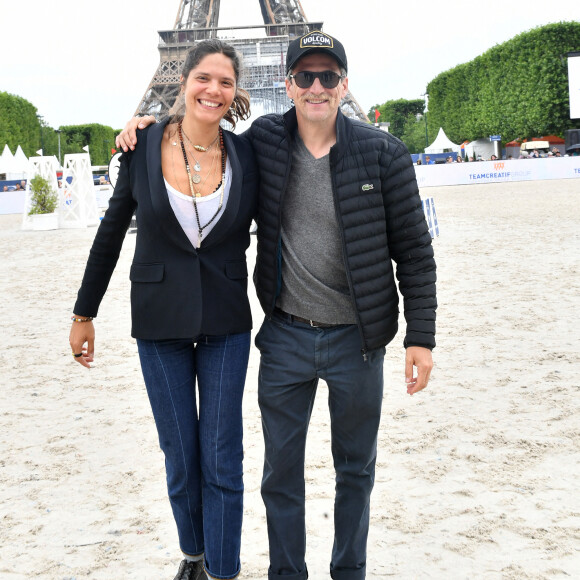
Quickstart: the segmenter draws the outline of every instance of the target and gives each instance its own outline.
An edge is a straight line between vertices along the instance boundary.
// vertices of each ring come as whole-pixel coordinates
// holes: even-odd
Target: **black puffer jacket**
[[[357,315],[363,354],[368,350],[384,346],[394,338],[398,327],[398,296],[393,267],[394,260],[407,323],[404,345],[434,348],[436,298],[435,291],[436,269],[430,235],[424,217],[411,158],[403,143],[391,135],[374,127],[346,118],[339,110],[337,121],[337,142],[330,150],[330,163],[336,212],[342,234],[344,259],[352,298]],[[282,115],[267,115],[255,120],[248,132],[253,144],[261,176],[258,225],[258,258],[254,279],[258,297],[267,316],[272,313],[281,284],[281,209],[291,167],[294,136],[297,125],[295,108]]]

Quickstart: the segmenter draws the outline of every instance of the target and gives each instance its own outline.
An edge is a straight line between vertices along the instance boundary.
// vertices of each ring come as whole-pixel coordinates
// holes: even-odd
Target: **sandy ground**
[[[580,196],[580,179],[424,189],[421,194],[435,198],[441,233],[435,244],[439,281],[438,346],[434,353],[436,364],[429,389],[411,398],[404,391],[402,332],[387,349],[385,398],[369,541],[368,578],[503,579],[580,578],[579,407],[580,230],[577,207]],[[129,335],[128,271],[136,236],[130,233],[97,322],[97,361],[90,372],[73,363],[68,344],[69,316],[95,230],[20,231],[20,216],[0,216],[0,369],[0,578],[5,579],[173,579],[180,557],[164,481],[164,467],[140,372],[135,342]],[[330,452],[326,386],[321,382],[309,435],[307,472],[308,562],[311,579],[328,578],[332,531],[333,473]],[[256,393],[258,353],[253,347],[245,395],[245,512],[241,578],[265,578],[268,563],[265,517],[259,491],[263,447]],[[252,290],[256,328],[262,316]]]

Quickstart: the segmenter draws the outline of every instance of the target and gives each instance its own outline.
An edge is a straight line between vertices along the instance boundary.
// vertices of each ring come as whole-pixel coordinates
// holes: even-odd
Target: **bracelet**
[[[71,319],[74,322],[86,322],[91,321],[95,318],[94,317],[78,318],[74,316],[72,316]]]

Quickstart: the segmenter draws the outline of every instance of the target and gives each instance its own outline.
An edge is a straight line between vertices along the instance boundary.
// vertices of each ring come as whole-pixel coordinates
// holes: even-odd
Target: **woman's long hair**
[[[196,43],[188,53],[182,69],[182,90],[185,85],[190,72],[199,64],[204,57],[213,54],[222,54],[230,59],[234,71],[236,83],[236,93],[232,104],[223,118],[235,128],[236,124],[238,120],[244,120],[250,118],[250,98],[248,92],[239,87],[239,82],[242,66],[240,54],[230,45],[218,39],[208,39]],[[178,96],[174,104],[169,113],[171,117],[171,122],[177,122],[183,119],[185,112],[185,101],[183,89]]]

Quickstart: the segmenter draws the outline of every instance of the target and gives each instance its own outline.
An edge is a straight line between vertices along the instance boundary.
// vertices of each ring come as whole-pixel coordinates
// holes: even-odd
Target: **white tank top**
[[[196,198],[197,207],[200,223],[203,228],[202,240],[202,244],[221,217],[227,204],[231,184],[232,172],[229,156],[226,161],[225,176],[224,182],[221,185],[215,192],[207,196]],[[191,196],[183,194],[174,188],[164,179],[170,203],[176,217],[194,248],[198,248],[198,226],[193,201]],[[222,189],[224,189],[223,198],[223,204],[216,218],[208,225],[206,225],[216,212],[219,206]]]

